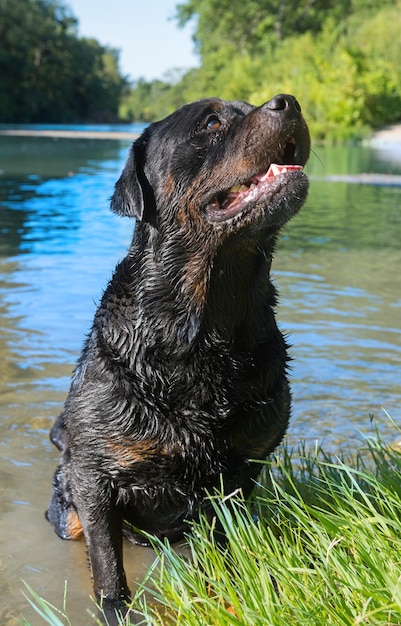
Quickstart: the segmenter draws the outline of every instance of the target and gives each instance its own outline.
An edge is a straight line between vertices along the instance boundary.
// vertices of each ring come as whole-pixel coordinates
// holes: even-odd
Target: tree
[[[210,54],[226,46],[233,48],[240,54],[260,52],[261,45],[265,47],[267,39],[273,45],[288,37],[306,32],[318,33],[329,15],[337,19],[343,19],[351,12],[352,0],[189,0],[177,6],[177,18],[179,25],[183,26],[190,21],[195,21],[196,26],[194,40],[203,61]]]
[[[383,0],[379,5],[373,0],[189,0],[177,6],[177,19],[181,26],[191,21],[195,24],[194,40],[203,62],[193,81],[192,93],[203,89],[203,95],[217,95],[228,98],[242,98],[257,104],[269,99],[274,93],[286,91],[295,93],[302,103],[307,118],[317,135],[359,136],[371,128],[400,118],[401,102],[401,82],[399,68],[399,52],[401,44],[401,0]]]
[[[377,127],[401,119],[401,74],[399,70],[399,58],[401,46],[401,0],[382,0],[379,6],[374,0],[190,0],[177,6],[177,18],[180,24],[194,23],[194,39],[202,60],[201,67],[187,72],[176,84],[166,81],[161,85],[144,81],[134,85],[131,102],[135,101],[135,118],[148,121],[162,117],[185,102],[201,97],[214,96],[230,99],[243,99],[255,104],[262,104],[276,93],[289,92],[298,96],[315,140],[329,137],[333,139],[359,138]]]
[[[77,38],[77,21],[68,8],[56,0],[0,0],[0,122],[54,122],[109,118],[116,118],[121,94],[127,83],[118,71],[118,53],[101,46],[97,41]]]

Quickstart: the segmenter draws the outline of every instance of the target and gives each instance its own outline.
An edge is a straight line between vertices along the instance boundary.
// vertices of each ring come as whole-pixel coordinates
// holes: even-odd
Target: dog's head
[[[217,99],[206,99],[187,104],[163,120],[149,126],[133,145],[125,168],[116,185],[111,207],[117,213],[134,217],[138,220],[147,222],[160,229],[168,222],[190,223],[197,231],[236,230],[246,225],[275,233],[300,209],[307,195],[308,181],[302,170],[309,156],[310,142],[308,128],[302,116],[300,107],[294,97],[289,95],[279,95],[258,108],[241,101],[229,102]]]

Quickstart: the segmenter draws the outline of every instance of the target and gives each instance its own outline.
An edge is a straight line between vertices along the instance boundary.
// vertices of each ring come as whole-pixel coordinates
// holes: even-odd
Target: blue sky
[[[143,77],[148,80],[162,77],[168,70],[176,68],[189,68],[200,64],[195,52],[191,36],[193,29],[189,26],[181,30],[174,19],[175,9],[180,0],[65,0],[65,4],[70,7],[74,15],[79,21],[79,35],[96,38],[100,43],[120,49],[120,66],[122,73],[133,79]]]

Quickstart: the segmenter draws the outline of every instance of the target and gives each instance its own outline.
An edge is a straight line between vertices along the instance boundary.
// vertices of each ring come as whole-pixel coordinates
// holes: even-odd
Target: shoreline
[[[40,137],[44,137],[57,139],[61,138],[76,139],[94,139],[117,140],[128,140],[133,141],[139,137],[139,133],[126,131],[69,130],[51,129],[42,130],[38,129],[0,129],[0,136]],[[401,151],[401,124],[393,124],[374,132],[371,137],[362,142],[373,147],[384,148],[399,147]]]
[[[392,124],[374,132],[371,138],[366,141],[367,144],[378,148],[396,148],[398,147],[401,151],[401,124]]]
[[[56,129],[52,130],[20,129],[0,129],[0,136],[40,137],[44,137],[56,139],[62,138],[75,139],[95,139],[118,140],[129,140],[133,141],[139,137],[139,133],[125,131],[95,131],[73,130],[60,130]]]

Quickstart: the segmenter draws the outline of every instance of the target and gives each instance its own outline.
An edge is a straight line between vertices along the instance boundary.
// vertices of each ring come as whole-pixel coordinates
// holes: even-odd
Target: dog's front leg
[[[97,598],[106,612],[117,610],[126,611],[126,602],[129,598],[130,591],[127,585],[122,558],[122,512],[104,493],[98,494],[91,493],[90,502],[85,502],[80,506],[80,497],[77,502],[77,510],[83,529],[86,541],[94,590]]]

